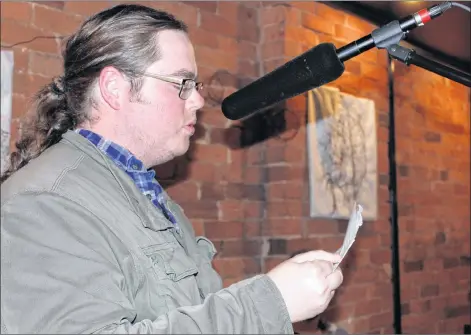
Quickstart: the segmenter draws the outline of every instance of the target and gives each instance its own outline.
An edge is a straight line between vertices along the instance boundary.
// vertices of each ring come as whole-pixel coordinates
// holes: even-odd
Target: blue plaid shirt
[[[157,208],[161,210],[164,215],[172,222],[176,225],[176,220],[170,211],[166,208],[165,203],[166,199],[162,188],[155,178],[155,170],[146,170],[143,163],[130,152],[121,146],[109,140],[105,139],[101,136],[91,131],[83,129],[79,129],[75,131],[87,139],[112,160],[115,164],[129,175],[139,189]]]

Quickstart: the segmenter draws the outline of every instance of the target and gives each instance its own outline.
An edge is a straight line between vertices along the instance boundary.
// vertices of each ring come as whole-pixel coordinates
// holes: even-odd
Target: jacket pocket
[[[207,261],[211,262],[216,254],[218,252],[217,251],[213,243],[207,238],[202,236],[198,236],[196,239],[197,245],[201,255],[206,258]]]
[[[197,276],[198,283],[203,296],[207,296],[208,294],[216,292],[223,288],[223,284],[222,279],[212,266],[212,262],[217,252],[217,251],[213,243],[208,239],[206,237],[198,236],[196,240],[198,248],[199,257],[199,266],[201,270],[201,274]]]
[[[152,265],[160,280],[170,279],[175,282],[177,282],[187,277],[195,275],[198,273],[198,268],[194,261],[186,255],[182,247],[175,243],[171,242],[167,243],[149,246],[142,249],[144,253],[151,261]]]

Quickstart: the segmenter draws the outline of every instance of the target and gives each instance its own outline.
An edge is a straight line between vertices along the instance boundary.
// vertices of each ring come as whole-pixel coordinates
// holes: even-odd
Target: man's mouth
[[[188,124],[183,128],[190,134],[190,136],[194,134],[195,132],[195,122],[193,122]]]

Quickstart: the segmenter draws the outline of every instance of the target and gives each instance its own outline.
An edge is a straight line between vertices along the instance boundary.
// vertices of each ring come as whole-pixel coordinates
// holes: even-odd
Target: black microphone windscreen
[[[222,111],[225,117],[231,120],[238,120],[284,100],[293,97],[330,82],[340,77],[344,71],[344,65],[340,60],[337,55],[335,46],[330,43],[323,43],[296,57],[280,67],[265,75],[225,98],[222,103]]]

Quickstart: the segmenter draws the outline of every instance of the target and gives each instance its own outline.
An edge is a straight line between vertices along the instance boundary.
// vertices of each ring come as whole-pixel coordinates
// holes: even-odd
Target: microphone
[[[233,93],[224,99],[222,103],[222,111],[225,117],[231,120],[236,120],[242,118],[272,105],[277,102],[296,96],[308,90],[328,83],[340,77],[344,71],[344,66],[336,54],[336,49],[334,45],[330,43],[323,43],[311,49],[271,72],[249,84],[243,88]]]
[[[357,40],[339,49],[330,43],[323,43],[316,46],[262,77],[256,80],[225,98],[222,103],[222,111],[225,117],[231,120],[236,120],[244,118],[254,113],[267,109],[274,104],[293,97],[338,79],[343,73],[345,69],[343,62],[369,50],[375,46],[379,48],[387,48],[403,39],[409,31],[427,23],[452,7],[452,2],[448,1],[419,11],[402,19],[393,21],[385,26],[375,29],[372,33]]]

